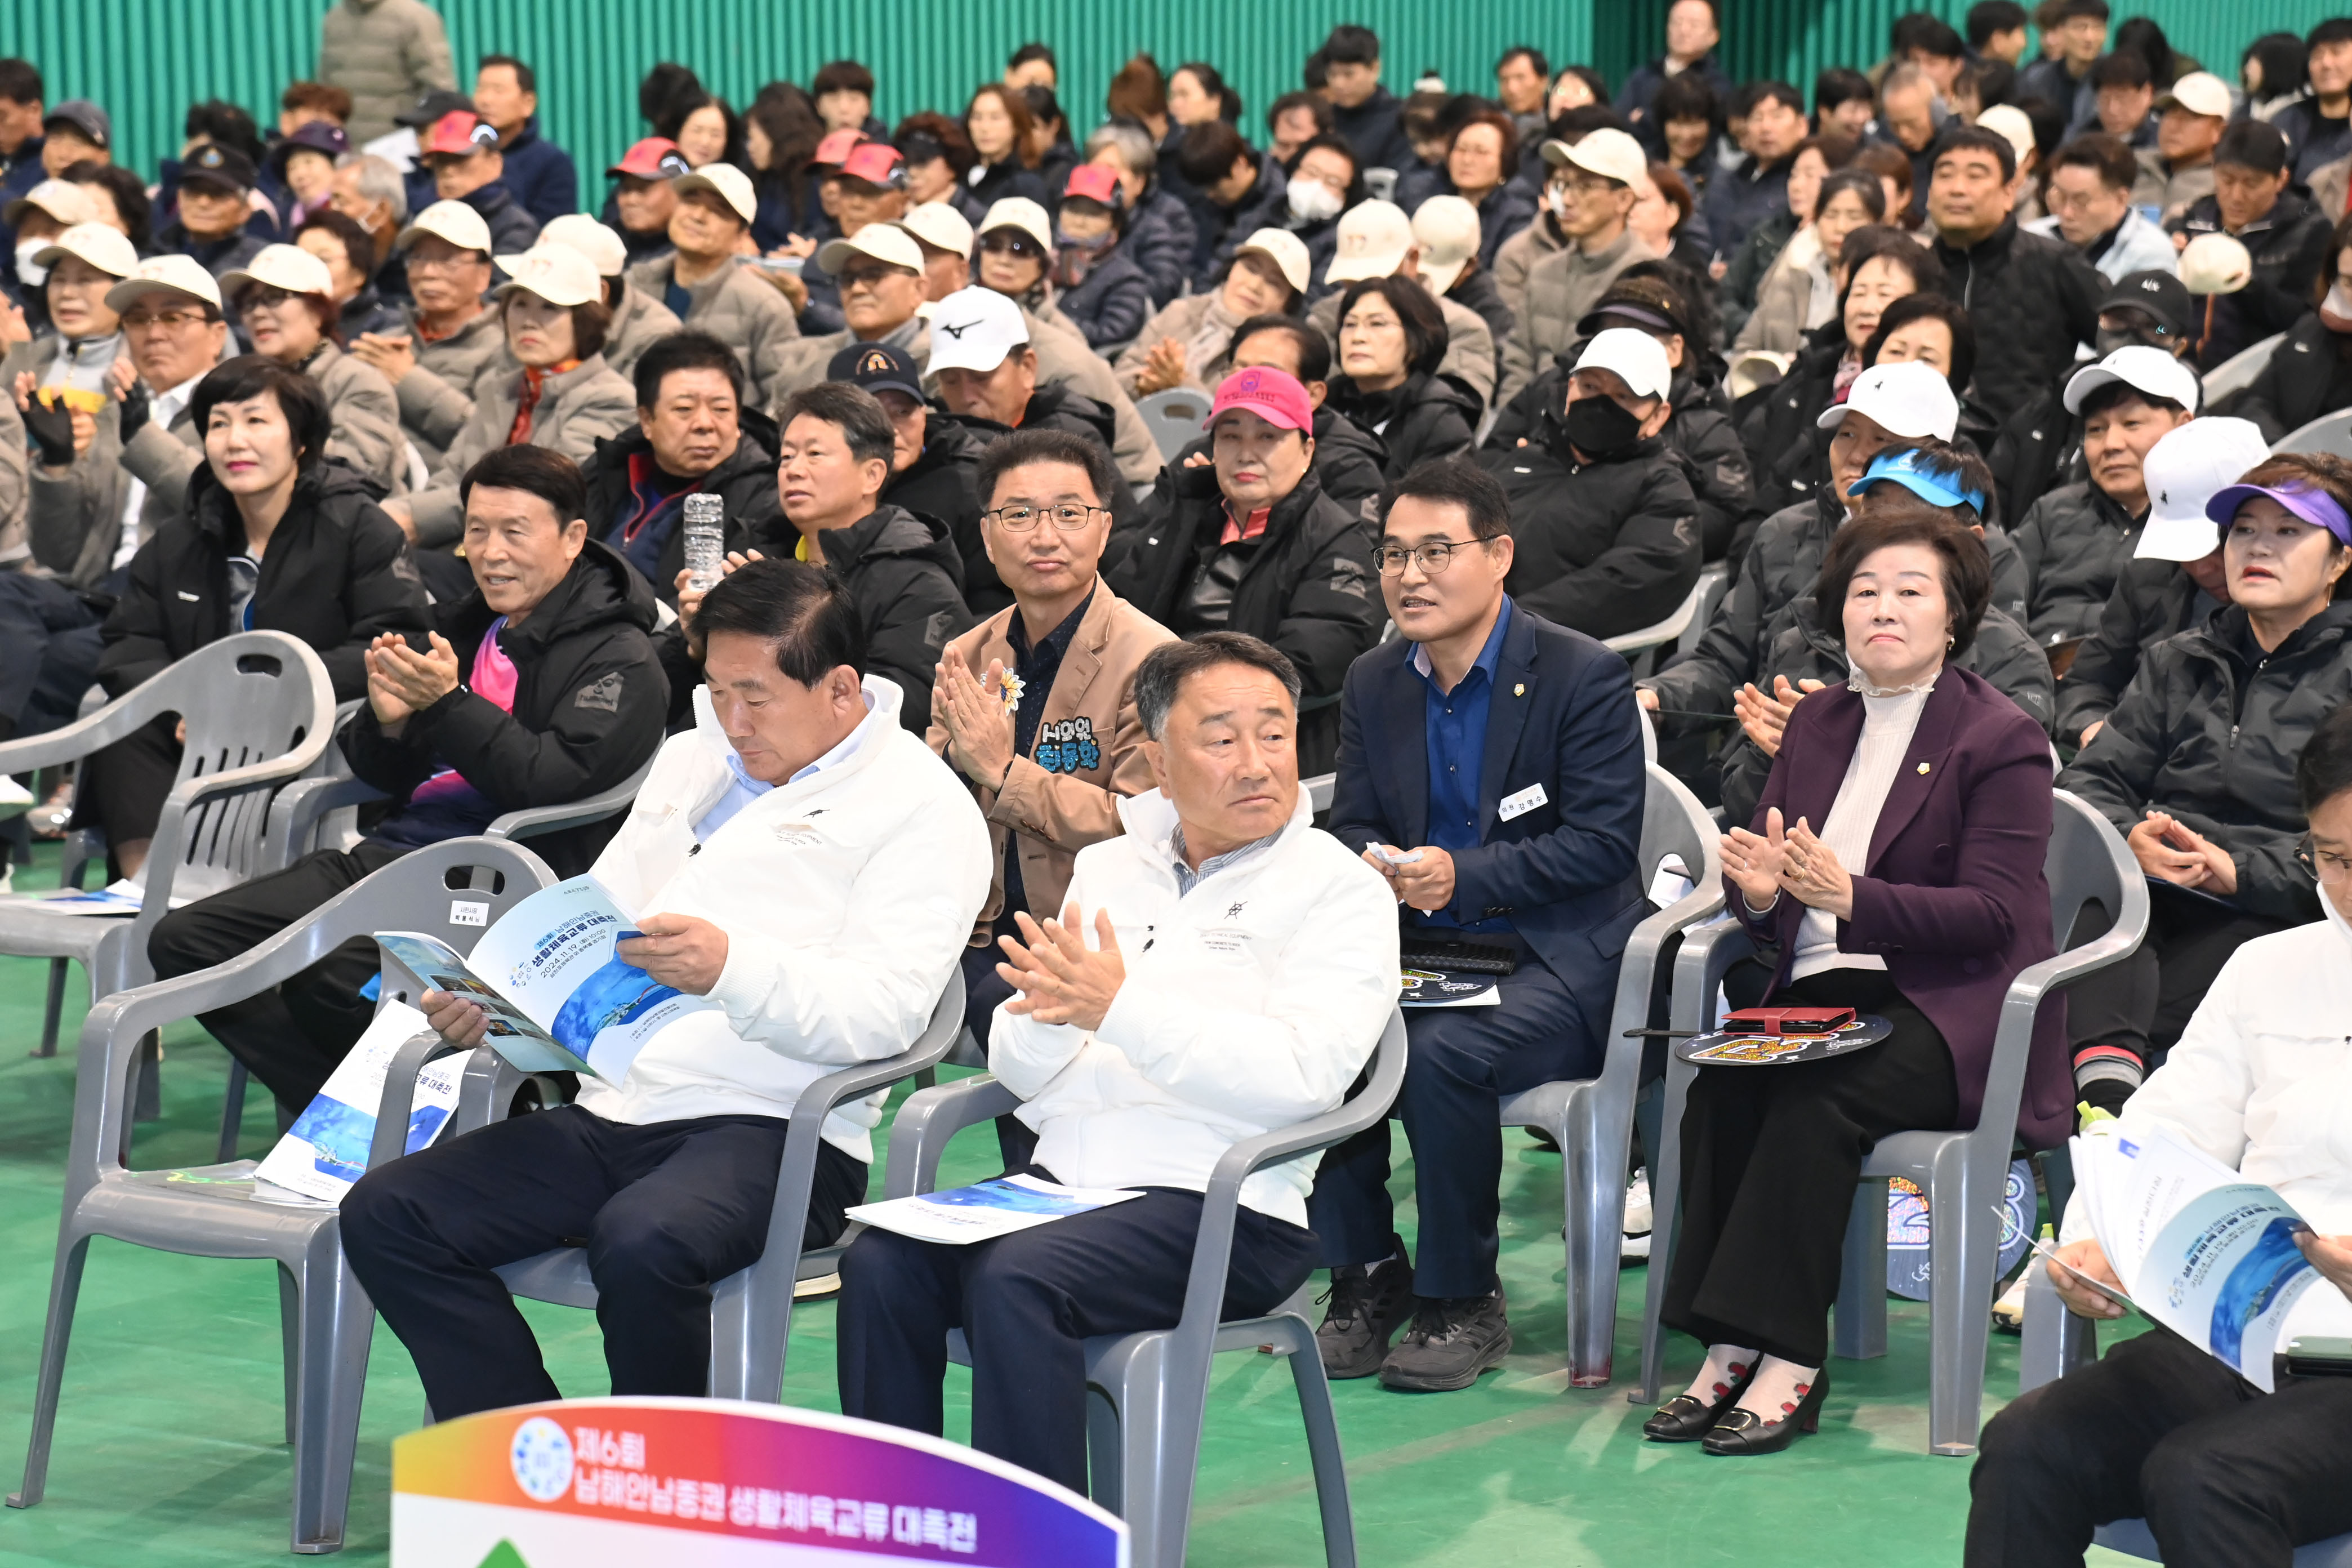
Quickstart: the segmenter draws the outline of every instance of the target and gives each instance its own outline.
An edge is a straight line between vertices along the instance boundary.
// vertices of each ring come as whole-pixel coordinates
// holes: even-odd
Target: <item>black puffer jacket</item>
[[[1298,749],[1302,773],[1327,772],[1337,753],[1337,701],[1349,664],[1375,644],[1386,612],[1369,558],[1375,536],[1371,523],[1324,493],[1311,467],[1297,487],[1273,508],[1261,541],[1244,564],[1227,613],[1226,628],[1259,637],[1283,651],[1297,665],[1304,690]],[[1188,631],[1183,605],[1195,579],[1213,564],[1228,516],[1213,468],[1171,465],[1130,521],[1117,528],[1103,558],[1102,578],[1142,613],[1181,635]]]
[[[2027,624],[2037,643],[2046,646],[2091,633],[2138,540],[2143,518],[2126,514],[2118,503],[2088,481],[2053,489],[2034,504],[2016,531],[2014,539],[2031,582]]]
[[[1195,293],[1210,292],[1222,279],[1235,250],[1252,234],[1261,227],[1281,227],[1287,216],[1286,197],[1287,175],[1280,162],[1269,152],[1257,153],[1258,176],[1234,206],[1224,207],[1203,195],[1192,207],[1195,222],[1193,280]],[[1162,169],[1171,167],[1171,161],[1163,158]]]
[[[1672,613],[1694,586],[1702,563],[1696,506],[1682,461],[1656,437],[1640,443],[1633,455],[1617,463],[1585,464],[1577,459],[1559,422],[1546,413],[1538,440],[1510,451],[1480,453],[1478,461],[1502,483],[1510,500],[1516,556],[1507,585],[1518,603],[1557,623],[1601,639],[1651,626]]]
[[[1192,268],[1196,236],[1192,216],[1183,202],[1165,188],[1154,186],[1139,202],[1118,248],[1126,253],[1148,281],[1153,309],[1162,308],[1181,293]]]
[[[2329,331],[2315,311],[2296,320],[2252,385],[2216,410],[2253,421],[2266,440],[2275,444],[2282,437],[2326,414],[2352,405],[2352,337]]]
[[[895,681],[903,692],[902,726],[919,735],[929,728],[934,670],[947,642],[975,624],[961,593],[961,558],[944,521],[886,503],[848,528],[824,531],[818,537],[826,567],[847,581],[866,637],[865,671]],[[796,531],[781,516],[774,525],[768,554],[791,555],[800,543]]]
[[[1128,241],[1120,241],[1091,266],[1082,281],[1055,294],[1055,306],[1081,331],[1089,345],[1098,350],[1132,341],[1154,311],[1151,281],[1139,267]]]
[[[1812,333],[1780,382],[1739,400],[1738,430],[1749,461],[1757,506],[1768,514],[1810,497],[1826,476],[1826,437],[1816,428],[1815,419],[1834,400],[1837,371],[1848,349],[1842,323],[1833,321]]]
[[[2095,342],[2098,303],[2108,286],[2080,251],[2063,241],[2021,231],[2012,215],[1990,237],[1964,249],[1939,238],[1932,248],[1947,273],[1945,291],[1967,309],[1980,343],[2002,348],[1979,358],[1971,393],[1999,421],[2007,419],[2054,382],[2074,360],[2076,346]]]
[[[2243,289],[2210,297],[2210,328],[2197,358],[2200,369],[2210,369],[2264,337],[2288,330],[2313,310],[2314,284],[2330,262],[2329,250],[2332,225],[2326,214],[2305,197],[2291,190],[2282,192],[2270,212],[2237,234],[2252,259],[2252,276]],[[2223,231],[2216,196],[2208,195],[2192,204],[2177,227],[2192,240],[2202,234]]]
[[[1475,443],[1475,430],[1483,412],[1475,393],[1447,376],[1413,374],[1400,386],[1386,392],[1362,393],[1348,376],[1336,376],[1329,384],[1328,406],[1363,430],[1376,434],[1383,447],[1382,478],[1394,481],[1421,462],[1468,452]]]
[[[1366,501],[1376,502],[1387,482],[1383,470],[1388,452],[1381,439],[1335,412],[1328,402],[1317,409],[1312,433],[1317,446],[1312,468],[1325,495],[1354,515],[1362,513]],[[1181,467],[1196,455],[1210,454],[1211,441],[1205,435],[1187,444],[1170,466]]]
[[[686,567],[681,501],[686,493],[717,493],[725,504],[725,546],[730,552],[744,549],[770,530],[781,510],[776,478],[776,432],[772,419],[747,406],[739,412],[740,437],[734,452],[695,484],[693,492],[683,491],[639,524],[639,531],[651,528],[664,531],[666,537],[649,583],[658,599],[676,607],[677,574]],[[632,467],[649,468],[654,461],[651,444],[640,427],[631,426],[612,437],[600,438],[583,474],[587,487],[589,534],[626,556],[626,543],[620,532],[634,510],[631,496]]]
[[[971,426],[934,410],[927,415],[923,450],[908,468],[894,473],[881,492],[880,500],[946,523],[961,561],[964,601],[975,615],[983,617],[1013,602],[987,557],[981,531],[982,503],[977,488],[978,466],[992,440]]]
[[[460,665],[460,687],[407,721],[399,738],[387,737],[364,705],[341,739],[355,775],[403,801],[440,767],[452,767],[501,812],[570,803],[619,784],[648,760],[663,740],[669,689],[651,639],[657,605],[651,588],[616,552],[591,540],[566,575],[522,624],[500,630],[498,646],[515,664],[517,683],[511,713],[470,690],[474,662],[496,616],[477,593],[435,607],[435,627],[455,647]],[[530,847],[564,876],[584,871],[621,822],[617,818],[534,838]],[[396,834],[400,806],[387,826]]]
[[[2053,680],[2048,662],[2021,626],[1998,609],[1988,608],[1979,626],[1976,639],[1955,665],[1981,676],[2046,730],[2053,712]],[[1849,679],[1850,666],[1843,645],[1824,632],[1810,592],[1792,605],[1787,626],[1770,644],[1758,671],[1759,689],[1770,691],[1778,677],[1785,676],[1793,686],[1808,679],[1832,686]],[[1736,731],[1719,757],[1721,800],[1729,822],[1752,821],[1773,761],[1741,731]]]
[[[2180,564],[2161,559],[2127,561],[2102,610],[2096,630],[2084,641],[2059,688],[2055,731],[2063,745],[2078,745],[2087,726],[2105,720],[2137,671],[2147,649],[2204,622],[2221,604],[2201,589]]]
[[[2231,901],[2252,914],[2295,924],[2320,919],[2315,886],[2294,858],[2307,824],[2294,785],[2294,763],[2319,722],[2352,697],[2352,603],[2336,603],[2301,627],[2266,656],[2252,639],[2245,610],[2231,605],[2214,613],[2203,625],[2147,649],[2139,669],[2098,734],[2056,781],[2102,812],[2119,832],[2128,832],[2148,808],[2166,811],[2232,854],[2239,890]]]
[[[387,632],[421,634],[434,624],[426,595],[401,531],[378,506],[366,479],[337,459],[325,459],[298,481],[290,506],[268,542],[249,609],[249,629],[284,631],[313,647],[325,664],[339,702],[365,696],[364,650],[375,637]],[[110,695],[120,696],[199,648],[245,627],[231,626],[227,561],[246,549],[242,520],[207,466],[199,466],[190,482],[189,516],[161,527],[129,563],[127,586],[105,623],[97,677]]]

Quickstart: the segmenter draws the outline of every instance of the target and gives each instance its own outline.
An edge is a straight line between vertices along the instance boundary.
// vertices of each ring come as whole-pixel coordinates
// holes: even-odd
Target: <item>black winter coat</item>
[[[425,589],[400,530],[376,503],[367,479],[337,459],[326,459],[299,480],[288,512],[272,533],[249,610],[250,629],[284,631],[313,647],[325,664],[339,703],[365,696],[364,650],[380,633],[422,633],[434,624]],[[227,562],[246,549],[242,520],[206,465],[199,465],[190,481],[189,515],[158,530],[132,558],[124,592],[105,623],[97,678],[111,696],[120,696],[199,648],[245,627],[230,626]]]
[[[2352,699],[2352,605],[2338,602],[2299,628],[2267,656],[2260,653],[2248,632],[2248,614],[2235,605],[2217,610],[2203,625],[2150,647],[2104,727],[2056,781],[2103,813],[2119,832],[2128,832],[2148,808],[2166,811],[2232,854],[2239,891],[2230,901],[2251,914],[2294,924],[2320,919],[2316,887],[2294,857],[2307,826],[2294,785],[2294,764],[2320,721]]]
[[[2315,311],[2302,316],[2287,331],[2286,340],[2275,347],[2256,381],[2219,410],[2256,423],[2265,439],[2274,444],[2284,436],[2325,415],[2352,405],[2352,338],[2329,331]]]
[[[1162,308],[1181,294],[1191,273],[1197,235],[1192,216],[1181,200],[1163,188],[1149,191],[1136,207],[1119,247],[1147,279],[1153,309]],[[1139,328],[1150,313],[1148,310],[1135,323]]]
[[[893,680],[903,692],[902,726],[919,736],[929,729],[933,673],[946,643],[975,623],[961,594],[961,559],[944,522],[887,503],[848,528],[824,531],[818,537],[827,568],[847,581],[866,634],[866,672]],[[790,524],[779,519],[770,553],[791,554],[799,542]]]
[[[2280,195],[2271,211],[2236,235],[2248,249],[2252,271],[2247,286],[2234,293],[2209,296],[2208,330],[2196,362],[2207,371],[2265,337],[2286,331],[2314,310],[2314,287],[2323,269],[2332,266],[2329,247],[2332,227],[2328,216],[2307,198],[2289,189]],[[2217,198],[2209,195],[2191,205],[2177,226],[2190,238],[2222,230]]]
[[[1519,604],[1560,625],[1601,639],[1655,624],[1672,613],[1695,585],[1702,563],[1696,502],[1681,460],[1657,437],[1641,443],[1634,456],[1617,462],[1587,464],[1577,458],[1559,424],[1547,414],[1539,439],[1508,452],[1483,452],[1476,460],[1502,483],[1510,500],[1516,556],[1507,586]]]
[[[651,638],[657,605],[650,587],[617,553],[592,539],[562,581],[522,623],[501,630],[498,645],[516,665],[517,685],[511,713],[470,691],[474,660],[496,616],[478,592],[435,607],[435,628],[454,646],[460,664],[459,688],[409,719],[397,739],[386,735],[364,704],[340,738],[355,775],[403,801],[441,766],[452,767],[502,812],[569,803],[616,785],[649,760],[663,740],[670,691]],[[562,875],[583,873],[621,823],[618,817],[533,838],[530,847]]]
[[[1366,501],[1376,501],[1387,483],[1383,471],[1388,451],[1381,439],[1335,411],[1328,402],[1317,410],[1312,433],[1317,446],[1311,467],[1324,494],[1353,515],[1360,513]],[[1170,466],[1179,468],[1195,454],[1207,455],[1212,447],[1205,435],[1187,444]]]
[[[1450,377],[1415,373],[1400,387],[1379,393],[1361,393],[1349,376],[1336,376],[1329,384],[1328,405],[1360,429],[1376,435],[1383,448],[1382,477],[1394,481],[1423,461],[1470,452],[1482,411],[1477,395]]]
[[[782,511],[776,480],[775,426],[764,413],[746,406],[739,414],[740,436],[736,450],[697,484],[695,492],[719,494],[725,503],[725,548],[730,552],[744,549],[768,531]],[[633,458],[652,463],[652,446],[640,428],[630,426],[614,436],[599,439],[583,475],[587,487],[589,535],[621,552],[625,547],[616,531],[630,510],[630,471]],[[666,521],[669,531],[650,584],[657,598],[675,608],[677,601],[676,578],[686,566],[681,507],[682,492],[654,521],[656,526]]]
[[[1962,250],[1939,238],[1932,248],[1947,272],[1946,291],[1968,310],[1980,343],[2000,348],[1979,357],[1971,393],[1997,420],[2006,420],[2055,382],[2074,362],[2077,345],[2095,342],[2098,303],[2108,289],[2105,280],[2078,249],[2063,241],[2022,232],[2012,216],[1983,241]]]
[[[2057,736],[2063,744],[2079,745],[2084,729],[2105,721],[2137,671],[2146,650],[2201,623],[2221,605],[2175,562],[2150,559],[2126,562],[2101,613],[2096,630],[2082,644],[2058,689]]]
[[[461,199],[483,218],[490,230],[494,254],[520,254],[534,245],[542,225],[500,179],[478,188]]]
[[[1843,324],[1833,321],[1812,334],[1779,383],[1740,400],[1738,412],[1738,432],[1748,459],[1758,509],[1769,513],[1809,498],[1826,477],[1826,439],[1814,421],[1833,399],[1837,371],[1848,349]]]
[[[2028,625],[2036,642],[2044,646],[2089,635],[2097,626],[2104,608],[2139,538],[2143,517],[2131,516],[2096,486],[2086,481],[2053,489],[2037,501],[2017,528],[2013,540],[2026,565],[2030,584]]]
[[[1258,176],[1237,205],[1228,209],[1204,198],[1192,208],[1195,223],[1192,276],[1195,292],[1207,292],[1221,279],[1241,243],[1261,227],[1282,227],[1287,216],[1286,171],[1270,152],[1258,155]]]
[[[1130,250],[1130,240],[1121,240],[1096,262],[1080,283],[1055,295],[1055,305],[1079,330],[1090,346],[1099,350],[1131,341],[1153,313],[1153,288]]]
[[[962,563],[963,598],[975,616],[984,617],[1013,602],[987,557],[981,531],[977,471],[992,438],[961,421],[935,411],[927,414],[924,447],[911,466],[892,475],[881,492],[880,500],[946,523]]]
[[[1050,210],[1054,201],[1046,179],[1038,172],[1026,169],[1011,160],[998,163],[976,165],[965,181],[965,188],[986,208],[1000,200],[1014,197],[1025,197]]]

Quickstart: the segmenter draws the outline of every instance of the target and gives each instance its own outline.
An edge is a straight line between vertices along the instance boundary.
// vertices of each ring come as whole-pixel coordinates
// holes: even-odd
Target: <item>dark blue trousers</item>
[[[1534,955],[1523,953],[1517,972],[1500,980],[1500,1005],[1443,1009],[1406,1008],[1409,1066],[1391,1115],[1402,1122],[1412,1154],[1419,1220],[1414,1289],[1428,1299],[1475,1297],[1495,1289],[1502,1148],[1498,1100],[1555,1079],[1596,1077],[1605,1050],[1568,987]],[[1310,1224],[1324,1244],[1324,1263],[1331,1267],[1375,1263],[1390,1255],[1395,1225],[1390,1192],[1390,1131],[1384,1121],[1326,1152],[1309,1201]]]
[[[844,1255],[837,1323],[839,1386],[843,1413],[942,1436],[947,1332],[964,1328],[972,1359],[971,1446],[1084,1494],[1088,1490],[1083,1342],[1087,1337],[1173,1328],[1180,1317],[1199,1226],[1201,1194],[1148,1187],[1144,1196],[982,1244],[956,1246],[922,1242],[877,1229],[866,1230]],[[1223,1314],[1227,1319],[1259,1316],[1283,1302],[1309,1277],[1317,1264],[1317,1238],[1307,1230],[1244,1207],[1238,1212]]]

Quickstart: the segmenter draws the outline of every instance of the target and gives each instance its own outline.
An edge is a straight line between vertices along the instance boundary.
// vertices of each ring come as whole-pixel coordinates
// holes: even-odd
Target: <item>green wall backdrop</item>
[[[993,78],[1014,46],[1034,38],[1053,43],[1062,59],[1063,104],[1081,132],[1098,112],[1108,79],[1129,52],[1148,48],[1166,68],[1195,58],[1215,63],[1245,100],[1244,132],[1261,137],[1265,105],[1297,83],[1299,63],[1336,21],[1361,21],[1382,35],[1388,83],[1401,93],[1422,68],[1434,66],[1455,89],[1484,89],[1499,49],[1522,40],[1544,48],[1557,65],[1589,59],[1613,80],[1657,50],[1668,0],[1354,0],[1303,5],[1256,0],[1188,0],[1140,13],[1116,0],[886,0],[786,5],[771,0],[442,0],[464,86],[482,52],[517,53],[541,72],[544,128],[580,159],[588,195],[602,193],[598,170],[643,130],[634,113],[635,81],[655,61],[679,60],[739,105],[778,76],[806,81],[826,59],[855,57],[875,68],[886,120],[925,106],[957,110],[974,84]],[[318,21],[327,0],[0,0],[0,54],[27,57],[44,68],[52,98],[92,97],[115,116],[121,160],[152,176],[159,158],[176,153],[184,107],[204,97],[226,96],[270,123],[278,90],[314,67]],[[1894,16],[1920,5],[1959,21],[1971,0],[1727,0],[1727,64],[1736,77],[1779,75],[1805,87],[1822,65],[1874,61]],[[2244,9],[2207,0],[2118,0],[2116,13],[2154,16],[2179,47],[2232,77],[2239,50],[2261,29],[2303,30],[2352,0],[2284,0]]]

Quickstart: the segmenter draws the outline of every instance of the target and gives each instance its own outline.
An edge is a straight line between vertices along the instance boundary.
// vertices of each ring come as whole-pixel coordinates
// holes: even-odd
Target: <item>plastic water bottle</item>
[[[684,556],[689,574],[689,587],[706,592],[719,582],[724,573],[724,500],[717,494],[695,493],[683,498]]]

